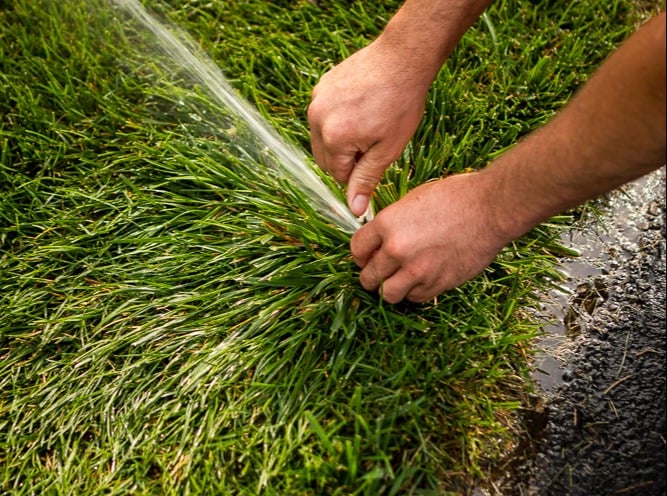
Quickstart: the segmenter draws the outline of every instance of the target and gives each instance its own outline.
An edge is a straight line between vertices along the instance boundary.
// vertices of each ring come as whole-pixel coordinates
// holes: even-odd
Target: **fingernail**
[[[352,213],[358,216],[362,215],[366,211],[369,201],[369,195],[360,195],[355,196],[352,201],[350,207]]]

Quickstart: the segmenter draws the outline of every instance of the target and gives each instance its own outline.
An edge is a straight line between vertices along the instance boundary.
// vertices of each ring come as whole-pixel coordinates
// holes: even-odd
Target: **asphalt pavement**
[[[666,475],[666,380],[665,357],[666,340],[665,299],[665,169],[663,169],[613,195],[605,211],[606,232],[596,234],[603,241],[586,254],[592,270],[577,271],[568,281],[571,290],[562,309],[560,327],[562,334],[552,339],[544,364],[548,365],[533,400],[533,406],[524,411],[523,419],[528,439],[514,456],[510,471],[488,492],[505,495],[604,496],[608,495],[659,496],[667,494]]]

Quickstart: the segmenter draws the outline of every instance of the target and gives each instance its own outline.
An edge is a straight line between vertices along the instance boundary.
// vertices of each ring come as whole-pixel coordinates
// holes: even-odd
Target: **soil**
[[[561,324],[552,328],[545,340],[547,351],[537,363],[536,380],[538,384],[532,407],[523,411],[523,422],[529,437],[513,459],[506,475],[481,494],[584,496],[613,495],[659,496],[667,494],[666,467],[665,271],[665,173],[662,169],[612,196],[605,223],[611,226],[593,245],[568,280],[571,291],[560,310]],[[580,239],[593,239],[589,231]]]

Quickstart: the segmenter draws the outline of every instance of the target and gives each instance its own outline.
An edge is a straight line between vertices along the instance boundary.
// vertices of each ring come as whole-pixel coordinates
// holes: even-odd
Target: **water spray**
[[[128,13],[142,26],[150,31],[155,37],[156,42],[168,56],[207,90],[217,103],[228,109],[236,120],[244,123],[253,133],[268,158],[267,163],[276,172],[281,172],[307,196],[315,210],[335,223],[338,228],[350,234],[356,231],[360,226],[360,222],[315,172],[308,163],[305,153],[281,137],[271,125],[246,101],[237,94],[220,69],[194,42],[188,34],[174,26],[162,22],[150,13],[136,0],[113,0],[116,5]]]

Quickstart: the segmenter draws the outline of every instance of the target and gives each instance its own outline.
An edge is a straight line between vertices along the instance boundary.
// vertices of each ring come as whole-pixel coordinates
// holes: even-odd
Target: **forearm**
[[[466,31],[479,17],[490,4],[492,0],[407,0],[398,12],[393,16],[376,42],[399,54],[408,65],[412,65],[417,74],[423,76],[423,84],[430,85],[442,65]]]
[[[600,195],[665,164],[665,17],[664,13],[646,24],[607,60],[573,99],[551,122],[529,136],[482,171],[486,186],[497,202],[497,218],[501,230],[510,240],[521,235],[548,217]]]

